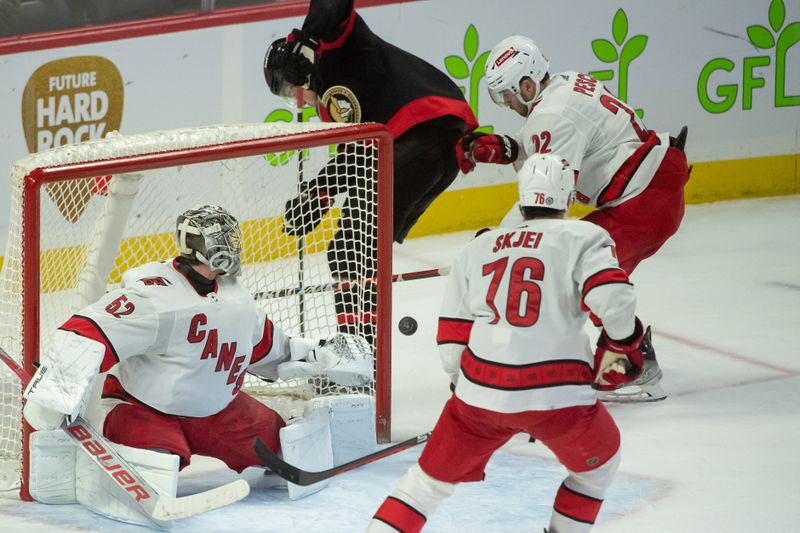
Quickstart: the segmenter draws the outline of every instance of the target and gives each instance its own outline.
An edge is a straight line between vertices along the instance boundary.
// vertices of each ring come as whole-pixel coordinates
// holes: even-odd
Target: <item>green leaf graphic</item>
[[[615,14],[612,25],[612,31],[614,39],[618,45],[622,45],[628,32],[628,20],[624,11],[621,7]]]
[[[478,45],[479,40],[477,30],[471,23],[466,32],[464,40],[464,50],[466,57],[468,61],[472,61],[477,53]]]
[[[775,44],[772,33],[766,28],[760,25],[752,25],[747,28],[748,36],[753,44],[759,48],[764,49],[771,49]]]
[[[450,75],[457,79],[464,79],[469,77],[469,69],[467,64],[460,56],[451,55],[446,57],[444,61],[446,69]]]
[[[592,49],[598,59],[607,63],[614,63],[618,58],[617,50],[611,42],[605,39],[596,39],[591,42]]]
[[[623,54],[629,62],[631,61],[640,55],[645,48],[648,41],[648,37],[644,35],[637,35],[630,39],[623,49]]]
[[[591,71],[587,73],[599,81],[604,81],[613,80],[614,76],[614,70],[601,70],[597,71]]]
[[[485,67],[486,62],[490,54],[490,51],[486,51],[480,55],[473,66],[474,71],[478,72],[481,78],[483,74]]]
[[[785,21],[785,8],[782,0],[772,0],[769,9],[769,22],[773,31],[777,33]]]

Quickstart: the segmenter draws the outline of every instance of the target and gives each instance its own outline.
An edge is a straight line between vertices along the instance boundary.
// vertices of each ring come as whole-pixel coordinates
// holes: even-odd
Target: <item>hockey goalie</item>
[[[338,333],[323,342],[291,337],[269,319],[237,277],[241,264],[241,234],[237,220],[222,207],[204,204],[178,215],[176,233],[180,255],[172,260],[149,263],[125,272],[120,288],[108,292],[96,302],[73,314],[58,330],[41,356],[41,364],[26,390],[24,416],[36,431],[31,438],[31,495],[42,503],[79,503],[96,512],[123,521],[148,525],[148,520],[86,454],[78,453],[58,428],[66,417],[85,416],[160,495],[175,498],[179,472],[197,454],[218,458],[236,472],[262,464],[252,447],[257,436],[276,454],[283,448],[285,458],[318,469],[334,466],[334,443],[347,439],[351,454],[368,453],[375,450],[374,409],[371,396],[357,395],[359,401],[313,400],[299,421],[286,420],[279,413],[240,390],[247,372],[272,380],[322,375],[340,386],[365,386],[373,380],[374,357],[371,348],[362,337]],[[339,464],[352,457],[340,457]]]

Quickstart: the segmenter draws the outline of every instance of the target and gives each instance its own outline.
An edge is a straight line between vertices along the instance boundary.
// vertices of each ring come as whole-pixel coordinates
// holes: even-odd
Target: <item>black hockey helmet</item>
[[[208,265],[214,271],[226,275],[235,276],[239,274],[241,265],[241,245],[242,237],[238,222],[230,213],[221,207],[213,205],[202,205],[191,208],[178,216],[176,224],[176,238],[180,253],[182,257]]]
[[[272,94],[283,97],[289,97],[290,85],[286,80],[283,73],[283,69],[286,63],[287,54],[287,38],[281,38],[274,41],[269,47],[266,53],[263,65],[265,80]]]
[[[286,98],[295,98],[294,89],[299,86],[307,87],[313,89],[314,72],[313,55],[313,50],[297,41],[290,41],[286,38],[281,38],[274,41],[269,47],[266,53],[263,65],[265,80],[272,94]]]

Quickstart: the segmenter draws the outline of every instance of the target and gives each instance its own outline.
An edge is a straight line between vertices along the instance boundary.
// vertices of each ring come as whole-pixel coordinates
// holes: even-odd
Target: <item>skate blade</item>
[[[622,388],[617,390],[597,393],[599,398],[602,402],[622,403],[645,403],[661,401],[667,398],[666,392],[657,383],[652,385],[640,386],[636,385]]]

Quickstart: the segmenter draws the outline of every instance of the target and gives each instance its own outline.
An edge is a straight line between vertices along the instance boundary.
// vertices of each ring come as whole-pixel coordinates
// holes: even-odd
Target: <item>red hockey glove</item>
[[[509,164],[517,160],[519,156],[519,145],[511,136],[479,133],[472,133],[463,137],[461,143],[463,152],[471,161],[475,162],[499,164]]]
[[[644,329],[640,320],[636,317],[634,334],[622,341],[616,341],[608,337],[604,329],[601,333],[594,356],[594,382],[593,387],[601,391],[607,391],[614,390],[637,379],[642,373],[644,364],[641,344],[644,333]]]

